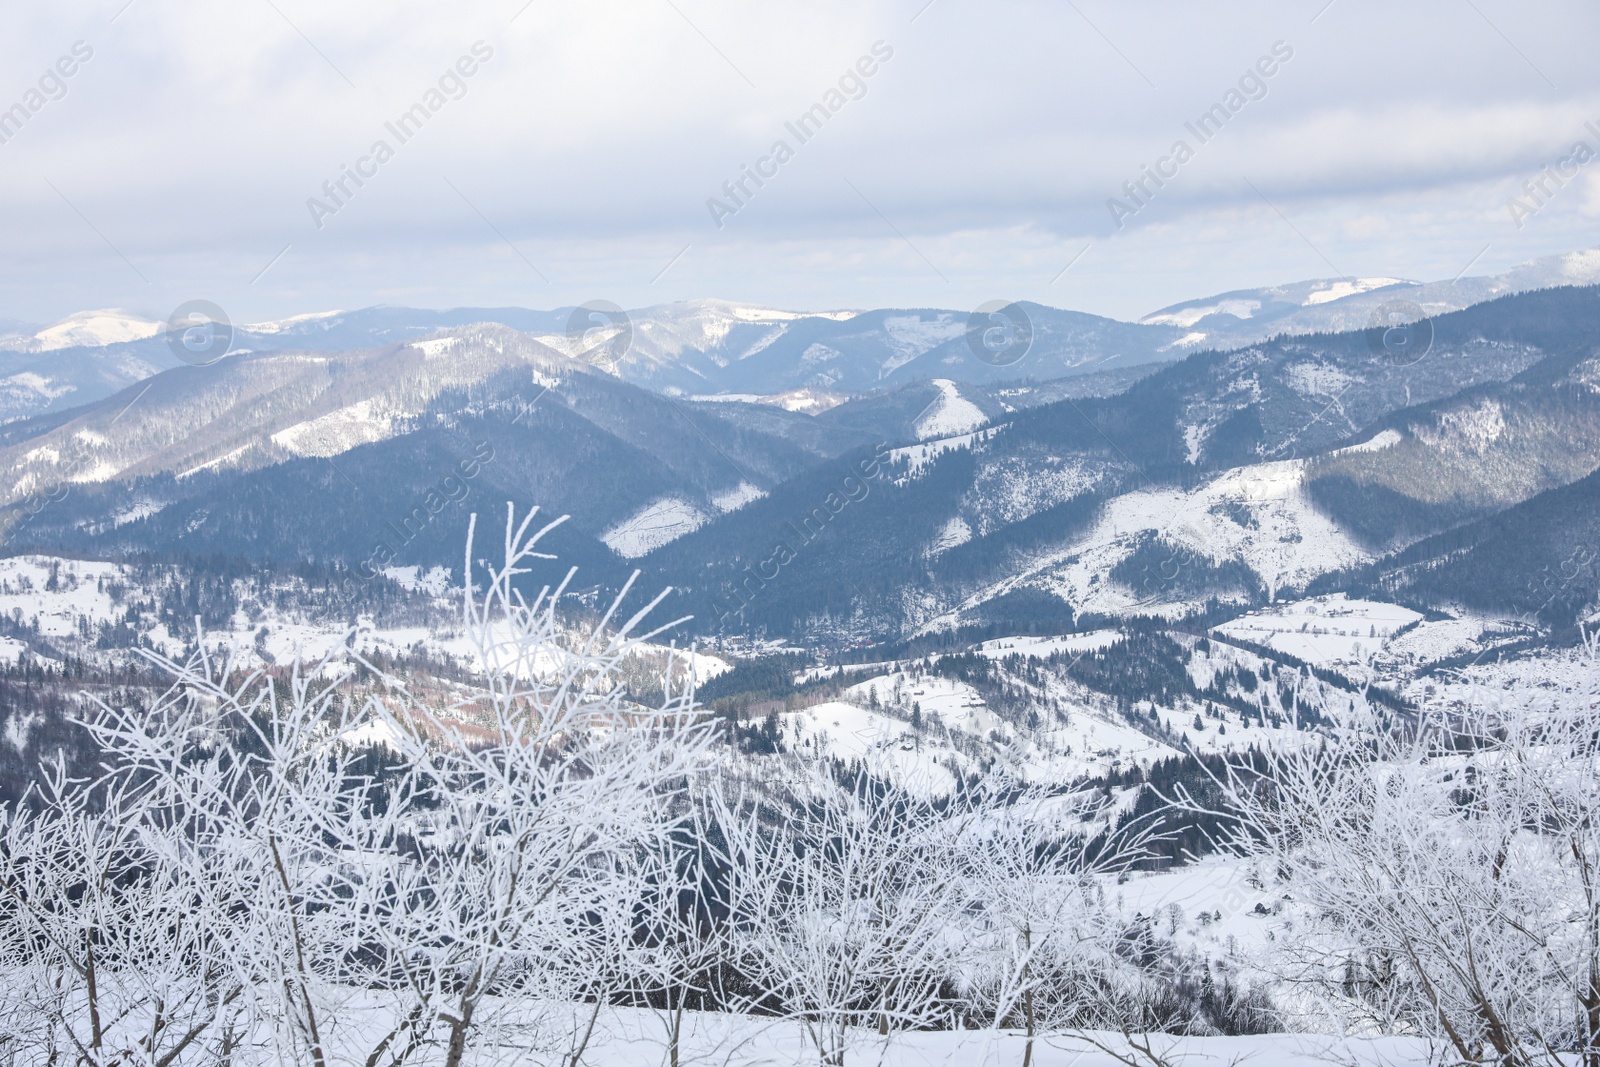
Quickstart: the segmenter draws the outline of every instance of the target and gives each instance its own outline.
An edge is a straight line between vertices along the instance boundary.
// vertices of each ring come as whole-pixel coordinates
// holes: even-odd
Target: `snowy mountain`
[[[1162,309],[1132,323],[1024,302],[1017,305],[1028,319],[1016,347],[996,358],[973,341],[995,327],[993,318],[966,310],[931,309],[795,312],[710,299],[594,313],[581,309],[459,308],[440,311],[394,307],[312,312],[279,320],[234,325],[233,351],[342,350],[388,346],[479,322],[500,323],[640,386],[678,396],[774,397],[786,394],[803,407],[814,396],[852,396],[934,378],[990,386],[1109,373],[1123,374],[1197,350],[1244,347],[1282,334],[1331,333],[1366,329],[1382,306],[1399,300],[1432,317],[1513,293],[1600,281],[1600,250],[1583,250],[1529,262],[1503,274],[1427,283],[1384,277],[1319,279],[1198,298]],[[113,309],[80,312],[43,328],[0,322],[0,422],[58,410],[99,399],[136,380],[181,364],[169,346],[164,324],[136,313]]]
[[[304,350],[331,352],[396,345],[476,323],[496,323],[524,333],[545,346],[643,387],[676,396],[766,398],[795,410],[812,410],[848,396],[936,377],[977,384],[1053,379],[1108,369],[1121,375],[1143,364],[1172,358],[1166,351],[1183,332],[1171,326],[1144,326],[1026,303],[1029,342],[996,363],[978,358],[970,341],[968,312],[926,309],[807,313],[754,308],[723,301],[703,300],[591,316],[581,309],[460,308],[443,311],[385,307],[304,314],[283,320],[233,326],[233,353]],[[84,312],[38,332],[0,337],[0,369],[26,383],[0,394],[0,422],[50,412],[102,399],[121,387],[165,369],[181,366],[161,325],[121,312]]]
[[[12,331],[0,336],[0,350],[19,352],[50,352],[79,347],[100,347],[154,337],[164,330],[164,324],[122,309],[104,309],[79,312],[39,329],[30,331]]]
[[[451,330],[421,341],[342,353],[266,352],[233,356],[209,367],[183,367],[68,414],[15,423],[0,431],[0,496],[6,501],[10,543],[71,544],[102,554],[139,553],[159,545],[268,558],[337,559],[351,565],[451,565],[469,510],[509,499],[534,501],[573,518],[563,535],[575,560],[608,567],[694,528],[706,518],[739,508],[818,460],[871,441],[867,431],[819,425],[809,416],[759,404],[681,402],[631,386],[506,327],[487,325]]]
[[[854,331],[859,368],[885,336],[935,346],[897,366],[866,396],[820,389],[679,397],[624,381],[540,323],[459,325],[373,347],[241,350],[210,366],[180,366],[97,402],[0,427],[0,501],[12,550],[130,556],[208,551],[261,561],[306,558],[357,568],[452,566],[467,512],[508,499],[573,516],[558,536],[563,553],[605,585],[633,561],[674,593],[700,634],[766,632],[828,643],[1071,627],[1081,618],[1178,617],[1310,591],[1378,595],[1392,555],[1585,479],[1600,461],[1600,393],[1591,340],[1600,329],[1596,289],[1565,287],[1506,296],[1433,319],[1427,349],[1395,355],[1362,331],[1275,339],[1167,363],[1034,380],[974,382],[938,372],[896,383],[909,368],[943,368],[939,345],[968,347],[888,313],[788,316],[706,302],[660,309],[631,355],[639,374],[666,374],[764,329],[772,338],[740,363],[839,329]],[[282,339],[414,332],[408,313],[380,309],[257,325]],[[1284,290],[1314,308],[1341,304],[1310,284]]]
[[[1555,289],[1505,298],[1436,319],[1432,351],[1414,363],[1398,363],[1368,346],[1364,333],[1271,341],[1231,353],[1203,353],[1168,366],[1112,396],[1069,399],[989,416],[983,428],[953,425],[940,437],[921,440],[914,423],[900,416],[901,446],[886,452],[883,472],[853,499],[818,510],[850,478],[850,456],[824,464],[736,514],[706,524],[648,556],[674,584],[693,591],[697,617],[788,633],[900,637],[968,628],[1054,626],[1076,616],[1179,615],[1205,610],[1215,600],[1248,605],[1376,565],[1390,550],[1585,477],[1600,461],[1590,339],[1600,327],[1594,289]],[[913,407],[908,390],[871,401]],[[939,404],[932,383],[915,397]],[[854,403],[823,416],[847,417]]]
[[[1176,326],[1188,331],[1177,345],[1190,351],[1202,346],[1224,348],[1251,344],[1274,336],[1352,331],[1371,327],[1382,307],[1398,303],[1404,317],[1438,316],[1505,295],[1563,286],[1600,284],[1600,249],[1587,249],[1529,261],[1501,274],[1424,283],[1396,278],[1327,278],[1255,289],[1239,290],[1183,302],[1163,308],[1138,320],[1141,324]],[[1416,314],[1405,308],[1414,305]]]

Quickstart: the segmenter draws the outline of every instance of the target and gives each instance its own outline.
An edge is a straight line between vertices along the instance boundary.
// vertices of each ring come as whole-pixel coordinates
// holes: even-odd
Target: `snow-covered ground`
[[[1425,1042],[1417,1039],[1282,1033],[1240,1037],[1176,1037],[1162,1034],[1134,1035],[1172,1067],[1329,1067],[1419,1067],[1430,1062]],[[818,1063],[818,1054],[801,1020],[727,1013],[687,1011],[682,1021],[679,1062],[688,1067],[804,1067]],[[881,1038],[875,1029],[852,1029],[844,1062],[851,1067],[1012,1067],[1023,1061],[1025,1038],[1016,1030],[942,1030],[899,1032]],[[485,1038],[468,1047],[463,1067],[510,1067],[515,1064],[570,1062],[573,1033],[584,1034],[590,1015],[585,1005],[548,1004],[508,1007],[491,996],[482,1004],[478,1024]],[[609,1007],[600,1010],[579,1061],[587,1067],[659,1067],[668,1062],[670,1013],[643,1008]],[[394,1023],[381,994],[353,992],[343,999],[343,1011],[324,1021],[323,1037],[332,1051],[330,1062],[359,1064]],[[1123,1037],[1107,1031],[1040,1032],[1035,1041],[1032,1061],[1040,1067],[1109,1067],[1149,1061],[1131,1050]],[[19,1057],[18,1067],[31,1067],[31,1061]]]
[[[993,436],[1000,428],[991,428],[925,442],[892,450],[887,455],[888,463],[907,461],[909,468],[906,479],[915,478],[931,463],[940,456],[949,451],[971,448]]]
[[[932,797],[948,794],[955,784],[951,767],[964,769],[966,761],[940,740],[923,738],[908,723],[846,702],[827,702],[780,716],[783,740],[787,749],[809,759],[826,757],[850,763],[864,763],[900,782],[915,794]]]
[[[1350,598],[1340,593],[1265,607],[1218,626],[1216,633],[1268,647],[1316,665],[1338,668],[1363,667],[1402,629],[1422,621],[1423,615],[1400,605]]]
[[[225,625],[205,630],[206,647],[229,649],[241,665],[315,663],[346,648],[364,656],[404,657],[418,652],[470,666],[476,663],[476,649],[459,626],[457,593],[450,569],[437,567],[421,574],[418,567],[400,567],[385,574],[399,585],[430,598],[436,615],[432,623],[379,626],[371,619],[314,618],[278,608],[263,596],[235,583],[243,605]],[[125,662],[138,654],[127,648],[99,649],[95,644],[106,628],[127,621],[158,653],[177,658],[195,642],[193,623],[175,633],[140,606],[148,606],[153,591],[139,587],[132,568],[121,564],[37,556],[0,557],[0,614],[62,651]],[[646,644],[642,652],[676,657],[703,682],[731,668],[727,659],[706,653]],[[0,637],[0,661],[15,660],[27,645],[14,637]],[[54,663],[56,657],[34,653],[36,658]]]
[[[1102,649],[1121,639],[1121,634],[1116,630],[1103,629],[1084,633],[1050,637],[1035,637],[1025,636],[992,640],[983,643],[978,647],[981,653],[992,658],[1001,658],[1014,654],[1025,656],[1047,657],[1056,652],[1070,652],[1074,653]]]
[[[697,530],[712,519],[705,510],[686,500],[676,497],[665,497],[651,502],[630,516],[616,523],[602,533],[600,539],[619,555],[627,559],[639,558],[660,547]],[[764,490],[746,481],[741,482],[712,496],[711,505],[716,512],[724,514],[734,511],[766,495]]]
[[[668,497],[653,502],[603,532],[600,539],[619,555],[628,559],[638,558],[697,529],[708,521],[708,516],[689,502],[678,498]]]
[[[966,682],[935,676],[917,677],[905,672],[897,671],[853,684],[846,692],[850,700],[871,704],[875,698],[881,703],[893,703],[905,709],[918,708],[926,721],[937,722],[946,728],[982,737],[998,732],[1003,735],[1010,735],[1010,725],[990,711],[978,691]]]
[[[884,761],[885,770],[934,793],[987,760],[1004,760],[1030,781],[1066,783],[1175,757],[1186,751],[1217,752],[1300,743],[1314,735],[1298,728],[1308,707],[1341,721],[1366,714],[1360,694],[1226,642],[1244,640],[1356,678],[1357,655],[1370,659],[1374,679],[1400,688],[1412,702],[1465,701],[1473,689],[1550,676],[1553,661],[1533,657],[1498,664],[1490,656],[1464,678],[1423,677],[1418,669],[1445,656],[1493,648],[1494,622],[1467,618],[1426,621],[1404,607],[1336,595],[1278,604],[1219,625],[1210,641],[1182,632],[1167,633],[1200,697],[1179,692],[1161,700],[1122,700],[1074,680],[1072,664],[1127,639],[1117,628],[1054,636],[1018,636],[985,641],[975,651],[992,662],[997,691],[928,671],[926,659],[801,668],[792,679],[796,686],[836,678],[845,686],[826,703],[783,714],[784,748],[849,761]],[[98,648],[99,636],[125,624],[166,655],[178,657],[194,642],[193,626],[157,622],[151,600],[167,594],[140,588],[132,569],[118,564],[37,557],[0,558],[0,613],[20,629],[0,641],[0,662],[15,662],[31,640],[41,661],[79,654],[121,663],[138,655],[131,647]],[[297,659],[314,662],[348,647],[363,655],[402,659],[420,655],[473,668],[477,652],[459,626],[451,572],[399,567],[386,576],[433,606],[413,623],[380,625],[368,617],[352,631],[341,616],[311,614],[275,602],[280,592],[291,605],[306,592],[235,585],[239,608],[228,622],[207,629],[207,647],[227,646],[242,665],[285,665]],[[730,657],[681,651],[674,654],[703,681],[731,668]],[[643,672],[665,665],[669,650],[647,646]],[[785,650],[777,646],[745,651],[762,655]],[[984,694],[1008,694],[993,707]]]
[[[1430,1062],[1425,1042],[1403,1038],[1345,1038],[1308,1034],[1272,1034],[1246,1037],[1151,1037],[1151,1049],[1175,1067],[1203,1067],[1253,1064],[1262,1067],[1322,1067],[1342,1063],[1354,1067],[1409,1067]],[[797,1067],[818,1062],[801,1023],[746,1016],[689,1013],[682,1062],[734,1067]],[[880,1037],[870,1030],[859,1030],[846,1053],[846,1064],[879,1067],[1006,1067],[1022,1063],[1025,1040],[1018,1031],[920,1031]],[[611,1009],[583,1063],[596,1067],[657,1067],[664,1062],[664,1015],[637,1009]],[[1040,1067],[1108,1067],[1143,1062],[1119,1035],[1097,1032],[1086,1035],[1046,1034],[1036,1040],[1032,1061]],[[473,1067],[505,1064],[506,1060],[486,1055],[471,1062]],[[1114,1051],[1098,1049],[1087,1036]]]
[[[1101,629],[1078,634],[1010,637],[983,642],[975,651],[994,663],[994,680],[1007,695],[1004,707],[993,707],[976,686],[926,670],[929,661],[885,662],[802,669],[793,676],[796,686],[839,677],[849,683],[837,700],[784,714],[785,742],[795,751],[875,764],[883,753],[913,749],[945,768],[967,768],[978,757],[1001,760],[1029,782],[1065,784],[1181,756],[1184,752],[1219,753],[1311,743],[1318,735],[1307,727],[1322,716],[1341,722],[1364,722],[1370,708],[1356,687],[1343,687],[1250,651],[1181,631],[1165,633],[1200,696],[1179,692],[1164,700],[1122,700],[1082,684],[1067,673],[1079,660],[1127,639],[1119,629]],[[920,761],[895,758],[879,768],[897,778]]]
[[[1281,894],[1266,886],[1252,865],[1236,858],[1214,855],[1197,862],[1156,872],[1132,872],[1107,891],[1113,904],[1125,916],[1145,915],[1155,921],[1157,933],[1215,959],[1233,957],[1238,964],[1256,964],[1283,926],[1284,901]]]
[[[77,312],[46,327],[29,337],[15,337],[0,339],[9,350],[40,352],[80,346],[103,346],[151,337],[162,331],[165,325],[121,309],[103,309]]]
[[[917,419],[913,429],[919,441],[966,433],[982,426],[988,419],[981,409],[961,395],[955,382],[945,379],[936,379],[931,382],[939,391],[939,396]]]

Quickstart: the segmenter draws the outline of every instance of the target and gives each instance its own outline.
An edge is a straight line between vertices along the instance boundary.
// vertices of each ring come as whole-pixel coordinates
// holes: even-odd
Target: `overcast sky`
[[[1316,0],[1254,4],[912,0],[748,4],[706,0],[430,1],[67,2],[10,6],[0,38],[0,110],[22,106],[0,130],[0,316],[42,323],[83,308],[124,307],[162,317],[188,298],[214,299],[238,322],[374,304],[558,307],[600,297],[630,307],[708,296],[797,309],[903,306],[969,308],[988,299],[1023,299],[1126,318],[1207,293],[1314,277],[1383,275],[1424,280],[1494,272],[1532,257],[1600,244],[1600,159],[1583,167],[1528,217],[1513,219],[1507,200],[1582,140],[1599,150],[1600,7],[1592,2]],[[1172,175],[1140,205],[1123,192],[1147,165]],[[818,103],[835,107],[803,143],[787,126]],[[1203,142],[1185,125],[1220,103],[1229,119]],[[737,202],[722,190],[749,166],[771,174]],[[388,126],[418,103],[428,118],[402,142]],[[349,165],[369,174],[337,197],[323,191]],[[1134,210],[1112,223],[1111,196]],[[1179,166],[1171,151],[1181,139],[1193,154]]]

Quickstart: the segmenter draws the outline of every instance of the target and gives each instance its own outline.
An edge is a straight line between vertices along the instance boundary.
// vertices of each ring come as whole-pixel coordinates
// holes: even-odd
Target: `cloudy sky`
[[[42,323],[83,308],[124,307],[163,317],[182,300],[211,298],[240,322],[374,304],[560,307],[599,297],[631,307],[710,296],[797,309],[890,306],[970,307],[988,299],[1024,299],[1127,318],[1206,293],[1313,277],[1376,275],[1428,279],[1494,272],[1535,256],[1600,244],[1600,159],[1533,200],[1521,189],[1583,141],[1600,151],[1600,7],[1591,2],[1292,0],[1260,4],[862,0],[761,4],[698,0],[454,0],[64,2],[11,6],[0,48],[0,176],[0,316]],[[788,126],[819,103],[829,117],[802,142]],[[1138,202],[1123,191],[1149,167],[1169,175]],[[1229,116],[1203,143],[1189,127],[1216,104]],[[1518,193],[1534,211],[1514,219],[1507,200]],[[390,129],[410,109],[419,128]],[[1113,223],[1108,197],[1130,209]]]

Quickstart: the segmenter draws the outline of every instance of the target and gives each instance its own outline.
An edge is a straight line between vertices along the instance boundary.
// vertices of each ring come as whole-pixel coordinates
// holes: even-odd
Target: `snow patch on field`
[[[374,718],[344,732],[338,737],[348,745],[355,748],[370,747],[382,747],[398,753],[401,749],[401,739],[389,722]]]
[[[162,509],[163,505],[149,500],[136,501],[131,507],[115,514],[112,518],[111,527],[118,527],[145,518],[158,512]]]
[[[0,388],[24,391],[38,395],[48,400],[53,400],[74,390],[71,385],[55,386],[54,381],[32,372],[21,372],[0,380]]]
[[[1240,319],[1249,319],[1261,305],[1259,300],[1249,299],[1225,299],[1209,305],[1183,308],[1173,311],[1153,313],[1140,320],[1143,325],[1171,325],[1186,328],[1193,326],[1202,319],[1214,314],[1225,314]]]
[[[246,453],[251,447],[250,443],[233,449],[214,459],[204,462],[177,474],[176,478],[181,479],[186,478],[204,470],[222,466]]]
[[[922,748],[910,724],[847,702],[833,701],[779,716],[784,744],[788,749],[812,758],[826,757],[843,761],[868,763],[921,796],[947,795],[954,786],[954,774],[939,762],[942,754],[948,761],[953,755]]]
[[[1364,293],[1381,288],[1402,283],[1402,279],[1378,277],[1336,281],[1323,289],[1313,291],[1306,296],[1304,303],[1308,305],[1317,305]]]
[[[714,495],[711,501],[714,507],[722,514],[734,511],[765,496],[766,492],[753,484],[741,481],[737,486]]]
[[[981,737],[996,733],[1009,736],[1012,727],[990,710],[977,690],[967,682],[936,676],[918,678],[907,672],[896,671],[882,676],[868,679],[850,686],[845,692],[849,698],[863,704],[871,703],[874,692],[883,704],[896,703],[906,713],[919,704],[926,722]]]
[[[1285,372],[1285,379],[1290,388],[1303,396],[1320,397],[1338,396],[1355,381],[1352,377],[1333,364],[1324,362],[1301,362],[1288,367]]]
[[[1199,949],[1211,958],[1229,956],[1258,959],[1282,933],[1287,919],[1281,893],[1269,889],[1246,860],[1213,856],[1199,862],[1158,872],[1138,872],[1115,888],[1113,900],[1119,912],[1127,916],[1142,915],[1153,918],[1161,932],[1188,948]]]
[[[385,440],[396,433],[395,413],[381,407],[378,401],[367,399],[310,420],[295,424],[270,436],[273,443],[299,456],[328,457],[338,455],[359,445]]]
[[[965,324],[952,315],[943,312],[930,320],[914,315],[885,317],[883,327],[894,355],[883,363],[880,376],[887,376],[895,370],[948,340],[958,337],[965,331]]]
[[[947,520],[930,544],[928,550],[930,554],[935,555],[971,540],[972,529],[965,519],[958,515]]]
[[[1403,440],[1402,434],[1393,429],[1385,429],[1366,441],[1335,450],[1330,454],[1339,455],[1380,451],[1400,444]]]
[[[726,393],[689,395],[687,399],[695,402],[760,404],[802,414],[818,414],[845,403],[849,398],[846,394],[833,393],[818,389],[803,387],[774,394]]]
[[[344,313],[340,310],[305,313],[278,320],[244,325],[239,328],[245,331],[260,335],[272,335],[301,324],[331,318]]]
[[[384,576],[409,591],[419,591],[432,596],[443,596],[449,589],[452,572],[450,568],[439,566],[432,567],[424,573],[419,565],[386,567],[382,571]]]
[[[913,428],[916,438],[921,441],[948,435],[963,434],[976,429],[989,420],[979,407],[961,396],[958,388],[954,382],[946,379],[936,379],[931,382],[939,391],[940,395],[917,420]]]
[[[1445,659],[1486,649],[1497,639],[1504,640],[1506,635],[1492,618],[1464,615],[1460,617],[1425,621],[1390,640],[1374,661],[1375,666],[1387,676],[1409,680],[1421,669]]]
[[[1045,658],[1057,652],[1077,653],[1095,651],[1106,648],[1123,638],[1119,631],[1111,629],[1102,629],[1084,633],[1050,637],[1038,637],[1026,636],[1000,639],[983,642],[979,648],[980,653],[990,658],[1003,658],[1013,654],[1029,657]]]
[[[764,350],[781,338],[788,330],[787,322],[777,325],[734,358],[741,360],[748,358]]]
[[[924,469],[940,456],[949,451],[970,448],[990,438],[999,430],[998,426],[979,431],[891,450],[886,457],[891,464],[906,460],[910,469],[901,484],[920,475]]]
[[[413,342],[409,347],[419,350],[428,358],[438,357],[460,344],[460,337],[440,337]]]
[[[695,530],[708,521],[708,517],[690,502],[677,498],[669,497],[650,503],[633,515],[603,532],[600,539],[617,554],[628,559],[638,558]]]
[[[761,403],[767,398],[760,394],[734,393],[719,393],[717,394],[698,394],[690,395],[686,399],[693,402],[718,403]]]
[[[80,634],[79,619],[88,619],[91,625],[108,623],[122,612],[107,593],[100,590],[103,582],[125,580],[122,569],[117,564],[71,560],[60,560],[42,556],[20,556],[0,559],[0,614],[20,621],[25,625],[36,623],[41,637],[74,638]],[[52,568],[55,574],[54,589],[51,584]]]

